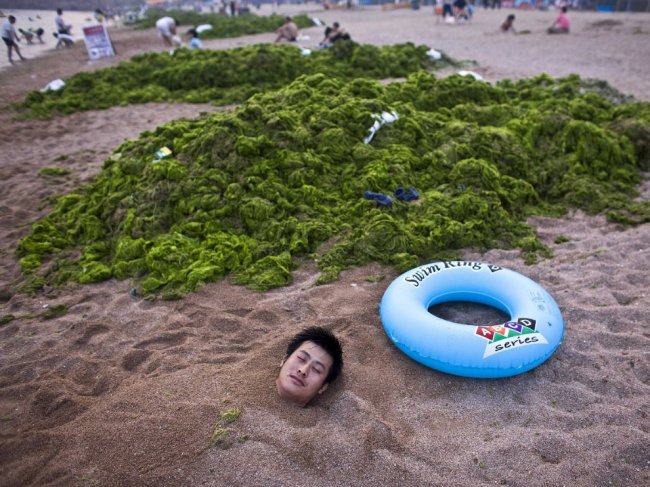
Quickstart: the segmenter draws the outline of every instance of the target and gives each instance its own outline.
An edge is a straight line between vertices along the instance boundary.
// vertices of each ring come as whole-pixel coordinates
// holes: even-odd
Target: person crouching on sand
[[[289,343],[276,382],[277,393],[283,399],[302,407],[306,406],[317,395],[322,394],[339,375],[343,367],[342,348],[340,343],[333,333],[321,327],[311,327],[303,330],[294,336]]]
[[[22,55],[20,51],[18,46],[19,38],[17,34],[14,26],[16,19],[13,15],[9,15],[7,19],[3,22],[1,31],[1,35],[4,42],[7,47],[8,51],[8,59],[10,64],[13,64],[12,51],[15,50],[21,60],[25,59]]]

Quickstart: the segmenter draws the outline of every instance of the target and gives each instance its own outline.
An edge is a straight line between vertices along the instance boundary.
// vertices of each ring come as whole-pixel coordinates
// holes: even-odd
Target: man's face
[[[332,357],[321,347],[310,341],[305,341],[289,356],[284,359],[276,383],[278,394],[283,398],[304,407],[313,397],[325,391],[328,385],[325,380],[333,363]]]

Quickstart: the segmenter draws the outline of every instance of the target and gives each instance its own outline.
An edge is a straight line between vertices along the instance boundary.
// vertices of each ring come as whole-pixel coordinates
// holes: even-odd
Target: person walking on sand
[[[156,27],[165,45],[172,48],[174,37],[177,35],[176,28],[179,24],[177,20],[171,17],[166,16],[161,18],[156,21]]]
[[[567,7],[563,6],[560,13],[552,25],[552,26],[548,28],[548,34],[568,34],[570,30],[570,21],[567,12]]]
[[[293,22],[291,17],[287,16],[284,21],[282,26],[275,31],[277,36],[275,42],[277,43],[282,41],[293,42],[297,41],[298,33],[298,29],[297,25]]]
[[[1,31],[1,35],[3,40],[7,47],[8,51],[8,59],[10,64],[13,64],[12,51],[15,50],[21,60],[25,60],[25,59],[20,52],[17,42],[19,42],[19,38],[17,34],[14,26],[16,19],[13,15],[9,15],[7,19],[3,22]]]

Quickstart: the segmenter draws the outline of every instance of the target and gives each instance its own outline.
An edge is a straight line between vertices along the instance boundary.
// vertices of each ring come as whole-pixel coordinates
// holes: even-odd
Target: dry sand
[[[482,255],[468,250],[465,257],[507,266],[541,283],[558,301],[566,322],[565,342],[545,364],[528,373],[506,380],[474,380],[445,375],[420,366],[398,351],[385,336],[378,315],[378,304],[395,271],[374,265],[348,271],[335,284],[313,287],[317,272],[307,264],[297,271],[292,286],[260,294],[222,282],[209,285],[177,302],[152,302],[129,296],[129,283],[116,281],[41,294],[34,298],[7,294],[20,272],[14,255],[17,239],[26,234],[29,224],[48,211],[47,197],[66,191],[96,174],[111,151],[124,140],[175,118],[195,116],[211,107],[190,105],[149,105],[122,107],[42,120],[15,121],[7,104],[59,77],[112,64],[144,50],[161,48],[154,32],[113,31],[118,58],[89,64],[82,45],[0,70],[0,173],[3,183],[0,195],[0,314],[24,316],[0,328],[0,485],[272,486],[391,485],[638,486],[650,484],[650,375],[648,317],[650,306],[650,225],[627,229],[578,212],[561,219],[538,218],[533,221],[543,241],[553,249],[555,257],[527,267],[516,251],[494,250]],[[571,73],[605,79],[622,91],[650,100],[649,15],[573,13],[574,33],[550,38],[542,32],[555,14],[517,11],[517,27],[532,33],[515,36],[497,35],[496,28],[509,11],[478,11],[472,24],[460,26],[437,24],[430,10],[365,10],[317,12],[326,21],[340,20],[357,41],[381,44],[410,40],[444,50],[453,57],[477,59],[475,70],[490,80],[534,75],[544,71],[556,76]],[[302,410],[277,400],[273,383],[286,342],[293,333],[309,323],[328,326],[341,336],[346,351],[343,377],[309,407]],[[226,426],[227,448],[208,446],[221,411],[241,409],[241,418]],[[39,168],[60,164],[72,170],[76,180],[57,185],[38,176]],[[207,43],[214,48],[269,41],[272,34]],[[39,316],[55,304],[67,304],[69,313],[47,321]],[[307,48],[320,40],[321,28],[308,30]],[[365,281],[370,274],[386,276],[379,284]],[[558,234],[570,237],[568,243],[554,244]],[[650,196],[650,183],[644,181],[642,198]]]

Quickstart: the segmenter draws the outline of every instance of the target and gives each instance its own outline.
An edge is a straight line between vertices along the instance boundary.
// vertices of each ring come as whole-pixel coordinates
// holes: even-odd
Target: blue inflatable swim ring
[[[546,290],[530,279],[511,270],[485,263],[465,261],[433,262],[411,270],[401,275],[392,282],[383,295],[380,307],[380,315],[386,334],[400,350],[413,359],[436,370],[451,374],[475,378],[502,378],[524,373],[538,366],[550,357],[562,341],[564,324],[558,305]],[[431,314],[428,310],[431,306],[450,301],[460,301],[480,303],[497,308],[509,316],[511,320],[499,325],[474,326],[450,322]]]

